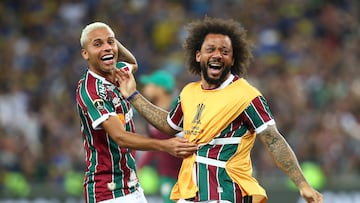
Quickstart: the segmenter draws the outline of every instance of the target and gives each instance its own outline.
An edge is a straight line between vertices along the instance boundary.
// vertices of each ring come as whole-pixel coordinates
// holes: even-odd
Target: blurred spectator
[[[138,164],[140,171],[145,165],[155,167],[160,177],[160,193],[162,197],[164,203],[170,203],[175,202],[170,199],[170,194],[173,187],[177,180],[177,176],[182,163],[182,159],[172,156],[167,153],[163,152],[149,152],[144,153]],[[174,93],[176,93],[175,84],[175,79],[169,72],[162,70],[158,70],[148,75],[142,75],[140,78],[140,82],[143,86],[142,89],[142,93],[149,101],[158,106],[166,110],[170,110],[175,103],[174,98],[175,100]],[[161,132],[151,125],[147,123],[147,131],[148,136],[155,138],[162,139],[166,139],[172,137]]]

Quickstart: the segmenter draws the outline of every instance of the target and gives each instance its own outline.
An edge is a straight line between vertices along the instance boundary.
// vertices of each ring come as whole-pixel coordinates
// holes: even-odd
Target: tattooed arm
[[[155,105],[150,102],[144,97],[139,93],[133,97],[130,102],[139,113],[150,123],[155,127],[161,131],[169,135],[173,135],[177,133],[179,132],[177,131],[170,127],[170,126],[167,122],[167,120],[168,112],[161,108]]]
[[[302,171],[300,167],[297,159],[293,151],[287,142],[284,138],[279,132],[276,127],[276,125],[270,125],[267,129],[260,133],[258,135],[263,144],[264,144],[270,153],[277,166],[293,181],[299,190],[302,197],[309,203],[315,203],[322,202],[322,195],[311,187],[305,178]]]
[[[165,110],[155,105],[150,102],[138,92],[136,90],[136,83],[133,74],[118,68],[115,72],[115,77],[117,78],[120,85],[119,88],[123,96],[128,99],[136,110],[150,123],[155,127],[161,131],[169,135],[174,135],[179,132],[175,130],[167,123],[167,118],[168,112]]]

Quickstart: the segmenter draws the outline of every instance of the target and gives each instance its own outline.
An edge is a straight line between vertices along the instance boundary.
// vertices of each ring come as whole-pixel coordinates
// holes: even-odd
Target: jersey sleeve
[[[181,131],[183,130],[183,114],[181,106],[180,97],[178,97],[174,107],[173,108],[168,115],[167,120],[168,123],[174,130]]]
[[[246,109],[243,114],[244,120],[244,124],[246,125],[248,129],[255,130],[256,133],[259,133],[266,129],[269,125],[274,125],[275,121],[267,103],[264,97],[262,96],[257,96],[259,97],[254,98],[250,104]]]

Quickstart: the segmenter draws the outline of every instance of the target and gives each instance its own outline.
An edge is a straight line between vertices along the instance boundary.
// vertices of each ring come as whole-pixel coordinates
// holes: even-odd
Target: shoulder
[[[88,70],[81,78],[78,83],[77,92],[77,94],[81,97],[95,97],[102,96],[104,97],[107,93],[106,88],[104,84],[104,81],[91,74]]]
[[[262,95],[258,88],[254,86],[254,85],[244,78],[239,78],[232,82],[239,85],[242,90],[246,90],[252,92],[253,92],[259,95]]]
[[[201,88],[201,81],[194,81],[196,82],[191,82],[185,85],[183,89],[195,87],[200,86]]]
[[[180,95],[184,94],[190,91],[191,91],[196,88],[201,88],[201,81],[197,81],[195,82],[191,82],[185,85],[183,89],[182,90]]]

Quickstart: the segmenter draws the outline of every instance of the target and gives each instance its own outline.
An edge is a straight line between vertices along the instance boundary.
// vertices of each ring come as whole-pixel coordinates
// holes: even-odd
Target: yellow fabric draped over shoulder
[[[246,109],[253,99],[261,94],[255,87],[254,87],[248,83],[245,79],[242,78],[235,81],[224,88],[212,90],[205,90],[201,88],[201,82],[194,82],[189,84],[184,87],[180,95],[181,104],[184,117],[183,128],[185,137],[191,142],[198,144],[205,144],[209,142],[223,130]],[[195,197],[196,193],[198,190],[197,186],[193,179],[193,170],[196,154],[184,159],[178,176],[178,181],[173,188],[171,196],[172,200],[185,199]],[[257,185],[256,180],[249,177],[245,177],[245,182],[240,180],[244,177],[229,174],[232,179],[240,184],[244,184],[244,187],[249,187],[254,188],[251,182],[255,182],[254,186]],[[249,193],[257,193],[266,197],[265,191],[260,186]],[[235,167],[228,172],[233,173],[237,173],[238,167]],[[239,160],[234,157],[235,162]]]

